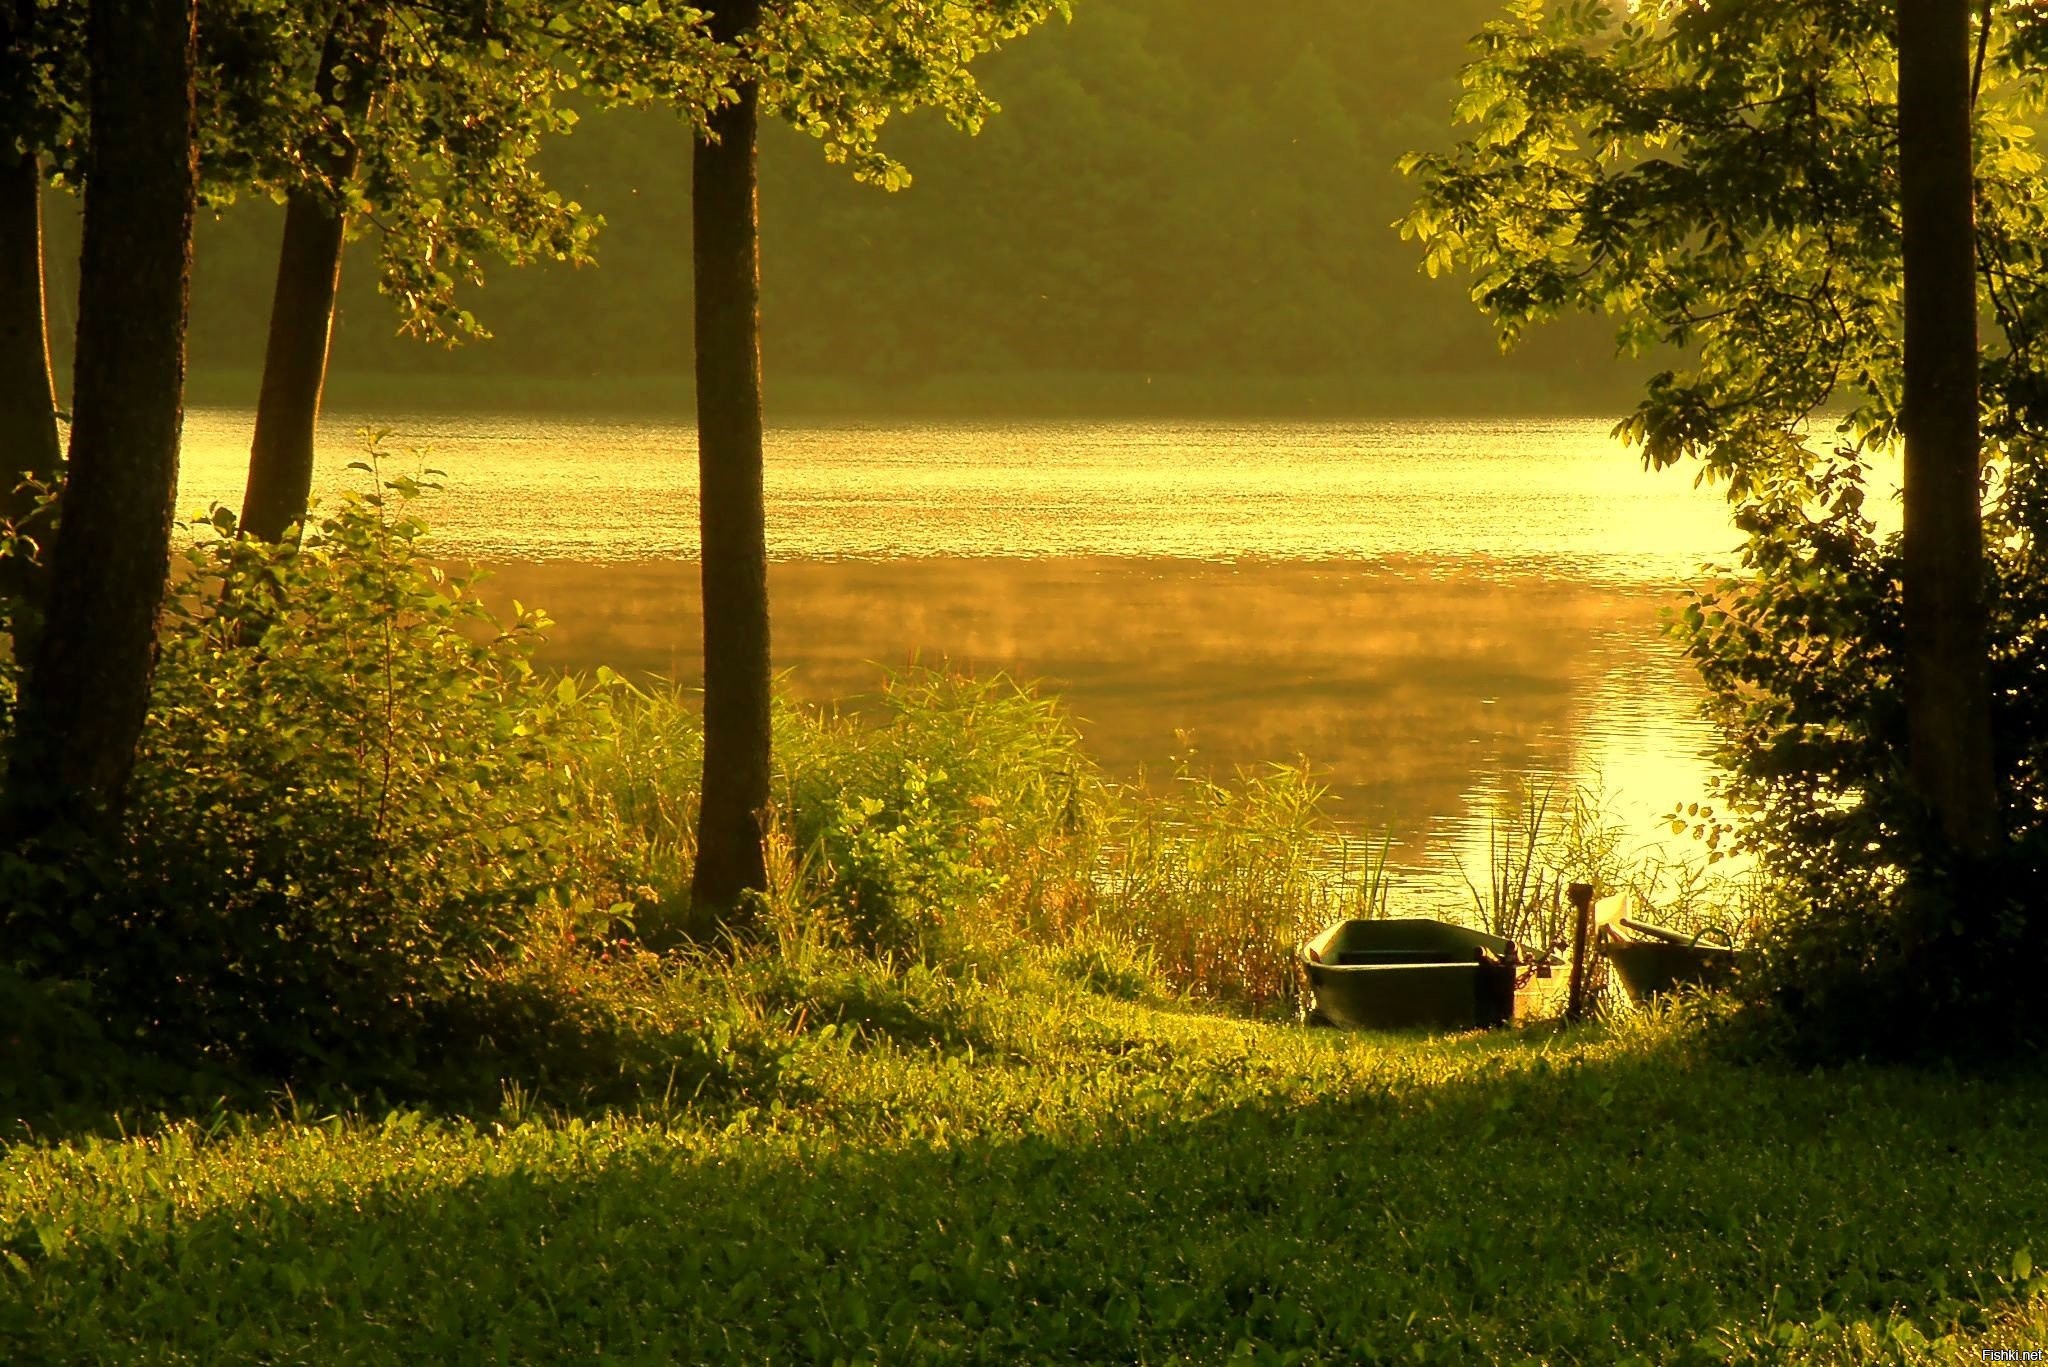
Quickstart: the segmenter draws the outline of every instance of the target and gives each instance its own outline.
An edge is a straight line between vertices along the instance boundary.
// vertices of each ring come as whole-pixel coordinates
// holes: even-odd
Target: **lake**
[[[1182,753],[1221,770],[1307,756],[1332,787],[1331,813],[1350,829],[1390,832],[1409,908],[1468,902],[1459,862],[1483,883],[1488,821],[1501,792],[1523,778],[1598,781],[1616,812],[1650,839],[1656,814],[1704,796],[1708,770],[1697,688],[1659,626],[1703,561],[1729,559],[1736,540],[1720,496],[1679,471],[1648,475],[1598,419],[1355,423],[1089,422],[810,425],[769,431],[767,488],[776,666],[801,696],[822,700],[871,694],[884,667],[915,661],[1036,680],[1066,701],[1094,754],[1114,773],[1160,772]],[[558,620],[542,662],[696,678],[700,631],[693,429],[670,422],[559,421],[444,415],[382,417],[386,473],[445,472],[427,507],[439,555],[491,567],[497,596],[543,606]],[[187,418],[180,512],[240,501],[251,417],[244,411],[196,409]],[[322,425],[317,493],[358,481],[363,418],[334,414]]]

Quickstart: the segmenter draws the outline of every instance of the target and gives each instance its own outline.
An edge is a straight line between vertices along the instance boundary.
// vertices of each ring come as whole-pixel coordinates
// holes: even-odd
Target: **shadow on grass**
[[[1806,1077],[1737,1068],[1670,1046],[1545,1050],[1527,1039],[1445,1048],[1445,1076],[1416,1081],[1366,1068],[1314,1095],[1272,1078],[1233,1089],[1229,1060],[1168,1067],[999,1135],[951,1137],[929,1119],[916,1143],[760,1133],[717,1136],[571,1121],[491,1136],[420,1125],[253,1141],[268,1186],[176,1216],[177,1185],[116,1178],[58,1229],[15,1228],[0,1269],[0,1353],[11,1360],[661,1361],[1680,1361],[1777,1356],[1816,1325],[1864,1320],[1868,1337],[1977,1329],[2030,1294],[2021,1246],[2048,1251],[2047,1090],[2037,1078],[1975,1083],[1866,1069]],[[1324,1036],[1312,1049],[1396,1050],[1385,1043]]]

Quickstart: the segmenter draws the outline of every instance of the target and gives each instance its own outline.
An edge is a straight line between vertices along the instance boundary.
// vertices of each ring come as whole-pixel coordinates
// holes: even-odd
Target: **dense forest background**
[[[1254,413],[1623,411],[1639,382],[1597,323],[1564,324],[1502,361],[1488,325],[1455,287],[1429,282],[1392,226],[1412,196],[1393,163],[1409,149],[1447,145],[1463,41],[1498,11],[1498,0],[1395,6],[1312,0],[1261,10],[1210,1],[1088,0],[1070,24],[1053,24],[987,61],[984,83],[1005,109],[971,140],[933,119],[903,120],[884,142],[916,178],[893,195],[826,164],[814,142],[780,125],[763,127],[764,346],[771,412],[1041,413],[1100,412]],[[690,403],[688,135],[672,116],[626,112],[590,116],[548,153],[553,183],[605,217],[596,268],[499,269],[464,301],[496,336],[449,351],[395,335],[395,312],[376,293],[369,243],[351,248],[337,325],[330,406],[434,404],[683,409]],[[256,202],[200,223],[190,348],[195,402],[253,402],[282,210]],[[71,206],[53,206],[53,322],[69,331]]]

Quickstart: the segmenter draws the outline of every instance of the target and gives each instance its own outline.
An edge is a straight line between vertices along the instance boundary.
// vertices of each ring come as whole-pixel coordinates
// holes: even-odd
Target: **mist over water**
[[[1698,691],[1658,623],[1705,560],[1728,560],[1736,539],[1720,498],[1681,473],[1646,474],[1597,420],[1366,423],[1076,423],[819,426],[769,432],[768,512],[776,665],[801,695],[822,701],[873,693],[883,667],[918,661],[1039,680],[1065,700],[1098,758],[1114,773],[1167,772],[1180,754],[1221,770],[1307,756],[1332,787],[1332,813],[1350,827],[1393,833],[1408,909],[1469,903],[1458,861],[1483,884],[1487,820],[1497,792],[1523,774],[1599,780],[1617,812],[1648,839],[1657,814],[1705,795],[1707,731],[1697,717]],[[693,430],[674,424],[436,416],[387,420],[386,473],[444,470],[446,487],[425,504],[441,554],[493,568],[492,596],[544,606],[558,622],[541,662],[695,678],[700,637]],[[247,412],[200,409],[188,416],[180,511],[240,501],[250,422]],[[324,424],[316,496],[361,483],[359,421],[340,415]]]

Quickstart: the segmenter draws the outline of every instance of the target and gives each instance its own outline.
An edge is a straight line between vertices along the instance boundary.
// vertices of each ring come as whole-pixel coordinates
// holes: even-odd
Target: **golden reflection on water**
[[[768,433],[767,499],[770,554],[778,559],[955,556],[1361,559],[1415,556],[1541,561],[1599,577],[1668,581],[1691,573],[1703,556],[1725,554],[1734,541],[1721,501],[1678,471],[1646,476],[1599,419],[1443,422],[1174,424],[1126,422],[781,428]],[[440,416],[396,419],[389,468],[410,472],[416,447],[448,477],[433,506],[436,526],[449,553],[482,559],[685,560],[697,555],[694,435],[687,425]],[[238,507],[249,445],[246,413],[201,409],[188,416],[180,508],[202,511],[212,500]],[[349,470],[363,420],[341,416],[324,422],[316,493],[360,482]]]
[[[1725,560],[1734,540],[1721,499],[1680,472],[1646,475],[1597,420],[1518,422],[837,426],[771,431],[768,490],[776,662],[802,696],[822,700],[873,692],[882,667],[920,661],[1041,680],[1065,699],[1097,756],[1115,774],[1165,770],[1190,732],[1198,761],[1226,769],[1307,755],[1324,773],[1346,825],[1393,832],[1408,908],[1468,901],[1457,858],[1482,882],[1493,796],[1515,775],[1598,776],[1620,815],[1648,836],[1656,814],[1705,795],[1697,690],[1657,622],[1704,559]],[[693,682],[700,639],[693,437],[687,426],[442,416],[400,420],[389,450],[424,447],[447,481],[426,507],[442,555],[492,564],[497,600],[543,605],[559,622],[542,661],[576,669],[608,664]],[[181,507],[240,501],[249,415],[202,409],[188,419]],[[343,416],[324,425],[318,490],[347,486],[360,423]]]

